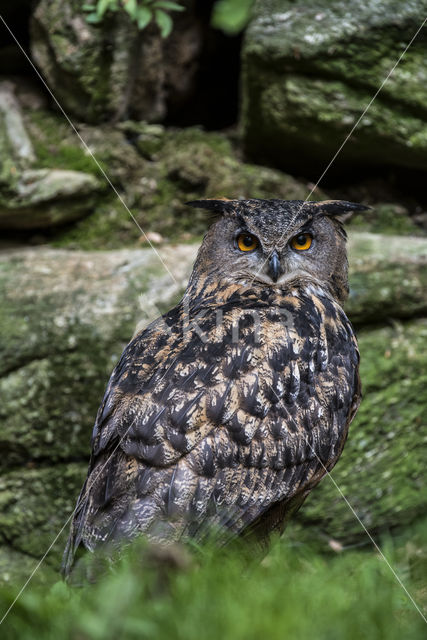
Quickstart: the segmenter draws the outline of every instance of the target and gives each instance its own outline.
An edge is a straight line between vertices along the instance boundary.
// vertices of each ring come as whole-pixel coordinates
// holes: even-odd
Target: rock
[[[10,586],[13,596],[15,596],[17,588],[21,588],[30,575],[32,574],[38,563],[38,558],[33,557],[21,552],[14,550],[11,545],[7,544],[0,545],[0,587]],[[58,578],[57,566],[53,569],[45,563],[44,563],[39,571],[35,573],[31,581],[32,586],[39,584],[49,588]],[[2,602],[5,600],[3,594]]]
[[[243,50],[243,98],[242,121],[247,152],[259,162],[269,161],[286,170],[299,168],[306,174],[323,171],[415,33],[427,8],[426,0],[402,3],[395,0],[380,0],[372,4],[357,0],[350,7],[342,0],[296,0],[269,0],[255,3],[254,16],[246,34]],[[339,166],[393,165],[426,169],[427,163],[427,148],[426,71],[427,47],[424,39],[417,38],[383,87],[355,132],[339,154]]]
[[[40,557],[69,518],[87,468],[91,434],[94,418],[110,373],[134,331],[171,307],[181,296],[197,251],[197,245],[174,245],[157,249],[175,279],[168,274],[154,251],[148,249],[99,252],[70,251],[41,248],[8,251],[0,253],[0,396],[1,446],[0,515],[0,580],[10,581],[12,560],[15,564],[13,576],[28,576],[28,557]],[[360,329],[364,399],[343,456],[333,476],[367,525],[379,530],[399,524],[408,524],[425,510],[425,498],[420,488],[425,460],[426,426],[422,419],[427,381],[425,377],[427,324],[425,318],[378,328]],[[402,273],[420,267],[427,240],[410,238],[411,245],[406,248],[395,238],[351,233],[350,242],[353,282],[362,272],[366,289],[350,304],[358,324],[371,323],[378,294],[378,272],[384,280],[395,255]],[[331,537],[343,543],[363,538],[363,531],[326,477],[300,513],[304,523],[322,528]],[[409,309],[419,315],[425,307],[409,306],[416,293],[406,292],[397,278],[388,288],[391,304],[382,296],[375,320],[408,316]],[[57,570],[66,534],[66,526],[48,561]],[[8,560],[10,548],[13,558]]]
[[[35,156],[33,147],[24,124],[20,106],[15,96],[13,83],[6,81],[0,82],[0,156],[2,159],[2,163],[12,163],[19,166],[26,166],[35,161]],[[7,167],[2,166],[0,170],[0,176],[2,176],[8,171],[12,171],[12,166]]]
[[[52,143],[45,157],[39,157],[40,148],[36,134],[33,141],[34,123],[31,127],[31,118],[38,116],[24,114],[14,93],[14,85],[6,80],[0,84],[0,229],[17,230],[39,229],[66,223],[82,217],[95,206],[96,197],[105,187],[93,174],[66,168],[52,168],[56,158],[52,152]],[[47,160],[48,168],[32,168],[34,164],[43,164],[43,160]]]
[[[375,234],[382,234],[398,236],[416,236],[425,237],[427,229],[427,224],[425,231],[423,228],[422,220],[417,218],[416,214],[411,216],[407,208],[401,205],[390,202],[377,202],[372,210],[360,215],[355,215],[347,226],[348,229],[356,231],[369,231]],[[345,197],[351,201],[353,199]],[[401,240],[401,243],[405,241]]]
[[[79,125],[79,132],[96,160],[120,194],[125,206],[118,198],[87,149],[82,148],[78,138],[62,117],[42,110],[31,110],[24,113],[25,124],[37,156],[37,167],[59,170],[79,171],[97,178],[104,191],[94,192],[94,197],[76,200],[74,209],[68,213],[64,200],[58,201],[57,209],[64,221],[80,216],[76,224],[54,232],[55,242],[62,246],[87,249],[100,248],[120,248],[127,245],[137,246],[138,236],[143,236],[129,214],[128,207],[144,231],[157,233],[167,240],[181,240],[184,234],[201,235],[207,230],[206,213],[186,207],[184,203],[193,199],[226,195],[233,197],[277,197],[285,199],[305,199],[313,187],[279,171],[242,162],[230,139],[224,134],[204,131],[196,126],[181,130],[129,121],[114,126],[103,124],[97,126]],[[47,214],[44,224],[49,223],[49,212],[44,206],[42,211],[35,211],[32,215],[36,221],[42,212]],[[313,198],[322,199],[326,195],[318,189],[313,193]],[[11,191],[5,201],[13,201],[14,195]],[[86,216],[88,209],[92,210],[91,216]],[[6,227],[11,217],[7,215]]]
[[[184,288],[190,264],[195,256],[196,247],[162,248],[161,255],[174,274],[174,281],[152,250],[143,250],[91,253],[39,249],[4,252],[0,255],[0,289],[3,302],[0,313],[1,342],[0,347],[0,395],[9,401],[0,406],[1,433],[0,440],[3,452],[0,467],[15,466],[29,461],[86,459],[93,420],[109,375],[123,348],[130,339],[138,321],[147,323],[168,309]]]
[[[389,236],[378,234],[353,232],[349,234],[350,294],[345,309],[352,321],[357,324],[377,323],[392,318],[408,318],[427,313],[427,238]]]
[[[6,197],[0,195],[0,228],[7,229],[35,229],[48,227],[68,222],[80,218],[94,206],[94,195],[100,191],[100,182],[92,175],[77,171],[50,169],[28,169],[19,173],[9,188]]]
[[[76,497],[80,491],[84,475],[87,470],[87,464],[69,463],[46,466],[29,463],[26,467],[13,470],[3,474],[0,479],[0,528],[2,539],[7,541],[15,552],[22,553],[33,558],[41,558],[74,510]],[[67,537],[67,527],[64,527],[64,533],[47,559],[47,564],[59,565],[61,552]]]
[[[154,121],[162,120],[167,112],[168,101],[178,102],[192,90],[201,43],[201,27],[193,15],[194,1],[190,0],[186,2],[187,11],[180,14],[174,14],[174,28],[170,38],[162,39],[156,26],[151,24],[141,32],[122,9],[106,16],[102,22],[96,25],[88,24],[80,0],[72,0],[65,5],[58,0],[40,0],[33,15],[31,27],[31,49],[33,58],[54,91],[56,97],[68,114],[88,122],[96,123],[114,118],[121,119],[131,114],[133,118]]]

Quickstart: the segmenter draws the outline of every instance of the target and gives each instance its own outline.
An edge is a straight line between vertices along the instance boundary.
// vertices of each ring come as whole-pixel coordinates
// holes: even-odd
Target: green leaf
[[[93,11],[95,9],[95,5],[93,4],[87,4],[87,3],[82,5],[82,9],[85,11]]]
[[[96,8],[96,12],[100,19],[101,18],[104,17],[103,16],[109,8],[111,8],[112,3],[111,0],[98,0],[98,2]]]
[[[187,10],[181,5],[175,2],[174,2],[167,0],[159,0],[155,2],[155,6],[156,8],[167,9],[173,11],[183,11]]]
[[[123,5],[125,11],[134,19],[136,19],[138,10],[138,8],[136,0],[126,0],[126,1]]]
[[[137,8],[136,17],[138,28],[141,30],[145,28],[148,25],[152,18],[152,11],[146,7],[139,7]]]
[[[94,13],[88,14],[86,17],[86,21],[91,24],[96,24],[100,22],[101,20],[101,19],[95,11]]]
[[[162,38],[168,37],[172,30],[173,22],[170,16],[162,10],[157,9],[155,12],[155,20],[160,30]]]
[[[221,30],[227,34],[233,35],[242,31],[249,21],[254,0],[218,0],[214,6],[212,12],[211,23],[213,27]]]

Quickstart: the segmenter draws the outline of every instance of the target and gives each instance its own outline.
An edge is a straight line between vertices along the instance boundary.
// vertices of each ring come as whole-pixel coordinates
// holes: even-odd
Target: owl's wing
[[[233,304],[222,308],[222,321],[218,327],[212,313],[198,318],[198,329],[185,336],[177,328],[181,313],[175,309],[165,320],[170,331],[155,325],[132,341],[125,351],[111,378],[95,424],[89,475],[78,502],[65,561],[67,571],[80,541],[91,550],[109,541],[131,538],[143,531],[154,540],[175,540],[187,535],[202,538],[213,530],[226,531],[234,535],[264,520],[268,529],[276,528],[283,519],[283,507],[299,504],[308,492],[333,465],[342,450],[351,418],[358,401],[358,352],[351,326],[340,307],[327,298],[290,296],[280,311],[252,299],[246,315],[240,301],[237,337]]]

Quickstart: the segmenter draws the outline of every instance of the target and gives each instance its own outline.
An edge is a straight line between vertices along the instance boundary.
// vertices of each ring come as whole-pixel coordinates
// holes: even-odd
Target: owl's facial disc
[[[281,234],[273,228],[258,230],[256,219],[247,219],[235,232],[238,244],[234,244],[236,257],[234,277],[240,277],[244,280],[256,281],[265,285],[282,287],[299,279],[314,281],[321,287],[329,287],[330,279],[336,268],[337,252],[341,253],[340,243],[338,243],[334,223],[322,217],[314,218],[310,217]]]

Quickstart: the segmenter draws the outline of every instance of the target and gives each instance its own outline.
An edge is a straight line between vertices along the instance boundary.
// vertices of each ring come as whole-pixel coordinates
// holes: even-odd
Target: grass
[[[346,551],[340,554],[322,556],[306,544],[293,544],[287,538],[273,542],[271,551],[262,562],[237,548],[221,550],[196,549],[190,562],[181,562],[180,568],[170,569],[147,560],[147,550],[138,543],[124,554],[114,571],[94,584],[79,588],[70,588],[60,581],[48,589],[30,585],[18,601],[2,627],[2,638],[23,640],[69,638],[75,640],[143,639],[212,640],[283,640],[357,640],[363,639],[411,640],[426,638],[425,624],[379,555],[369,551]],[[424,598],[421,585],[425,577],[424,571],[411,573],[405,550],[388,540],[383,549],[415,598]],[[0,591],[1,615],[15,595],[14,589]]]

